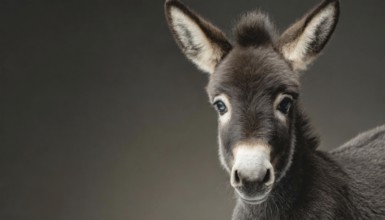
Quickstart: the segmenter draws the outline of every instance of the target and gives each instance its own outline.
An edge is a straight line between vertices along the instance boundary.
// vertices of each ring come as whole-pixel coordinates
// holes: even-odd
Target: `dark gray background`
[[[204,90],[207,78],[183,57],[170,35],[163,14],[163,1],[67,1],[38,0],[30,1],[1,0],[0,6],[0,219],[14,220],[76,219],[95,219],[165,220],[230,219],[233,205],[233,194],[226,174],[218,165],[216,140],[216,114],[209,105]],[[385,123],[385,24],[385,0],[347,0],[342,2],[342,14],[336,33],[321,57],[303,77],[303,101],[314,125],[322,136],[322,149],[334,148],[361,131]],[[229,33],[235,20],[241,13],[258,7],[269,12],[281,30],[318,2],[317,0],[268,0],[185,0],[187,4]]]

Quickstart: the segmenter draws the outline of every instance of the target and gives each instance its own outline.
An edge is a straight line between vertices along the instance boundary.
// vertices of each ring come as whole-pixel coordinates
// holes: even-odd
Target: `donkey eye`
[[[291,98],[289,97],[284,97],[279,104],[278,103],[277,110],[278,110],[284,114],[288,114],[288,112],[289,112],[292,105],[292,101],[293,102]]]
[[[219,113],[221,115],[225,114],[227,112],[227,108],[223,101],[217,100],[219,101],[217,101],[212,105],[214,105],[216,109]]]

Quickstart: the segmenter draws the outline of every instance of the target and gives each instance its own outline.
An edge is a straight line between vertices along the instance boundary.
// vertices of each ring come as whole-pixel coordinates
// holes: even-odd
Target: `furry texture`
[[[178,1],[174,0],[168,0],[165,4],[165,12],[169,27],[177,43],[188,59],[197,65],[198,68],[208,73],[212,73],[219,62],[229,52],[232,47],[222,31],[221,31],[209,22],[205,20]]]
[[[329,153],[311,149],[316,146],[307,146],[310,142],[301,127],[306,129],[308,122],[299,115],[297,134],[298,141],[292,165],[285,177],[278,183],[266,202],[258,206],[249,205],[240,200],[238,200],[233,216],[233,220],[276,219],[373,219],[385,219],[385,184],[384,180],[385,172],[385,126],[380,127],[364,133],[354,139],[343,146]]]
[[[274,44],[277,38],[277,34],[275,28],[269,19],[267,15],[260,11],[256,11],[247,13],[241,17],[235,29],[236,37],[238,44],[244,47],[253,46],[257,47],[269,44]]]
[[[300,71],[305,70],[310,63],[315,59],[324,47],[330,38],[331,34],[333,33],[339,18],[339,2],[334,0],[326,0],[312,10],[301,19],[289,27],[282,35],[278,43],[278,48],[285,57],[285,58],[291,62],[295,71]]]
[[[166,1],[166,15],[174,37],[184,53],[203,70],[207,62],[213,63],[207,90],[211,104],[222,97],[229,113],[227,118],[220,118],[218,132],[220,162],[231,176],[234,172],[234,154],[239,146],[246,145],[251,148],[256,147],[255,143],[265,143],[273,171],[272,185],[264,185],[257,182],[248,182],[249,191],[263,199],[254,204],[241,196],[252,194],[242,190],[242,182],[233,183],[238,199],[233,216],[233,220],[277,219],[385,219],[385,125],[360,135],[343,146],[329,153],[316,150],[319,144],[317,135],[313,133],[306,115],[302,110],[300,99],[300,87],[298,71],[305,68],[324,48],[337,24],[339,12],[339,4],[337,0],[325,0],[286,30],[282,35],[278,36],[266,15],[258,11],[251,12],[242,17],[235,29],[236,43],[232,46],[221,32],[176,0]],[[292,97],[291,108],[285,113],[277,113],[277,106],[284,96]],[[203,48],[214,46],[221,53],[202,57],[200,53],[210,51]],[[200,42],[206,42],[204,47],[196,47],[197,38]],[[179,10],[177,14],[171,12],[173,8]],[[200,37],[196,38],[193,33],[199,33]],[[249,176],[256,172],[248,170]]]

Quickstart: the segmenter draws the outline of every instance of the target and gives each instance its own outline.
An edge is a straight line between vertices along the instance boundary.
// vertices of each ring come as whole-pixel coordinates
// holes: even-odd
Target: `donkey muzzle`
[[[269,147],[263,145],[249,146],[241,146],[234,147],[234,164],[231,171],[231,185],[235,188],[237,192],[243,199],[252,201],[259,200],[267,195],[270,190],[272,185],[274,182],[274,171],[273,167],[270,162],[270,156]]]

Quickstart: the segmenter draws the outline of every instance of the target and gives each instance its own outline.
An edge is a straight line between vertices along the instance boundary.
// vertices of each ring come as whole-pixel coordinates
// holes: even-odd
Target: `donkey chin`
[[[235,147],[233,152],[234,158],[234,162],[230,174],[230,181],[232,186],[240,198],[240,199],[249,204],[259,204],[266,201],[275,181],[274,169],[270,161],[270,147],[265,145],[257,145],[253,146],[245,145],[240,145]]]

